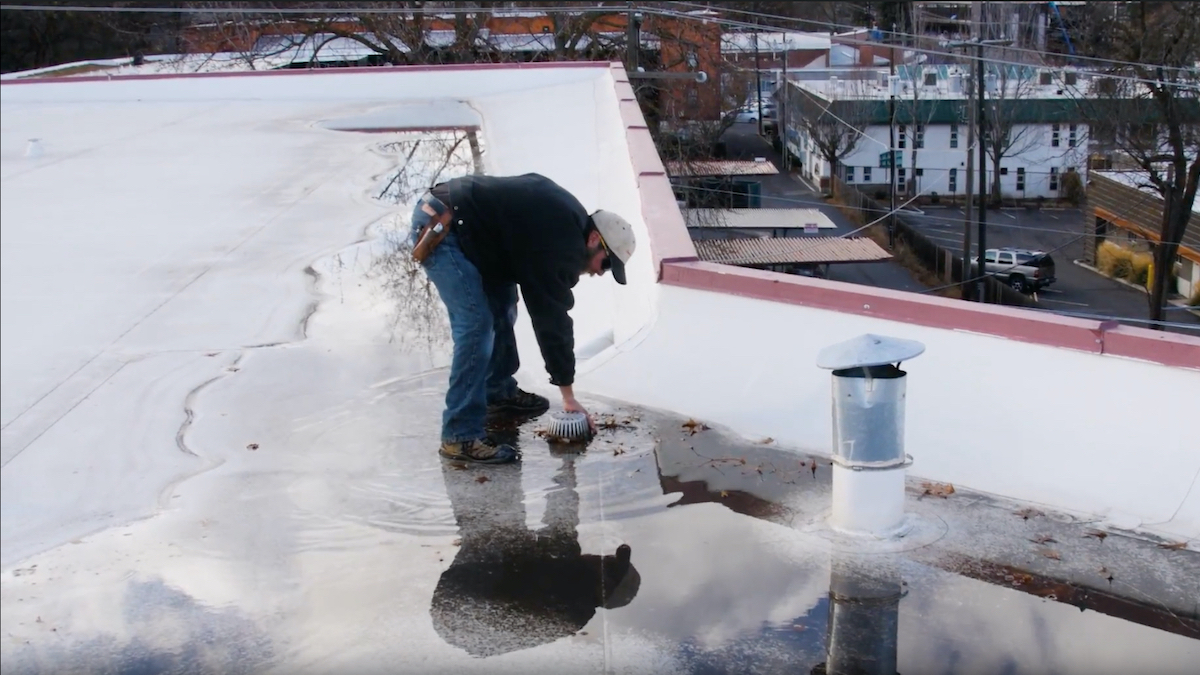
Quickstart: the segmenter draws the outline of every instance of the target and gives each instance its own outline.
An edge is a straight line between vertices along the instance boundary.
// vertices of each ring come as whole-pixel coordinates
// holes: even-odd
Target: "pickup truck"
[[[997,277],[1018,292],[1033,293],[1056,281],[1054,259],[1046,252],[1013,248],[999,248],[985,250],[985,268],[987,274]],[[978,270],[978,256],[972,259],[973,272]]]

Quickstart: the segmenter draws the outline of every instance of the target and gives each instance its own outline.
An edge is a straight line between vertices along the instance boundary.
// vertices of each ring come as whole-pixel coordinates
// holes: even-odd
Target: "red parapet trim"
[[[1193,338],[1189,336],[1119,325],[1103,333],[1103,353],[1156,362],[1167,365],[1195,369],[1200,369],[1200,338]]]
[[[604,61],[564,61],[560,62],[440,64],[394,66],[377,66],[283,69],[256,71],[230,71],[199,73],[173,73],[81,76],[75,77],[35,77],[0,80],[1,85],[112,81],[141,81],[171,79],[198,79],[240,77],[298,76],[311,75],[360,74],[374,74],[431,71],[452,72],[482,70],[517,70],[571,68],[593,68],[611,70],[611,63]]]
[[[1025,342],[1100,354],[1123,356],[1170,366],[1200,369],[1200,338],[1069,317],[1039,313],[998,305],[983,305],[938,297],[703,262],[663,261],[660,281],[665,284],[828,310],[932,327],[980,333]]]

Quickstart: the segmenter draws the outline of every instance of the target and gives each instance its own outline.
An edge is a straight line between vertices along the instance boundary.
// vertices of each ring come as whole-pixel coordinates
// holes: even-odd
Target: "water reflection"
[[[392,307],[390,326],[391,340],[403,346],[424,346],[429,352],[449,344],[448,318],[435,289],[417,262],[412,259],[408,239],[411,227],[409,216],[411,207],[422,194],[435,184],[466,175],[483,173],[483,145],[476,128],[431,132],[408,132],[378,147],[380,152],[397,157],[397,167],[387,175],[375,198],[387,204],[400,206],[399,212],[382,223],[368,277],[374,279]]]
[[[831,562],[831,569],[825,662],[815,667],[812,672],[831,675],[896,675],[898,660],[899,605],[906,592],[898,572],[874,561],[844,555],[835,557]]]
[[[410,132],[402,134],[400,138],[380,145],[379,150],[386,154],[395,155],[398,159],[398,165],[375,198],[388,204],[402,206],[411,206],[423,192],[438,183],[465,175],[483,173],[483,147],[476,129],[460,129],[435,132]]]
[[[631,548],[623,543],[613,555],[583,554],[578,540],[579,498],[576,487],[575,453],[560,453],[561,464],[554,480],[556,487],[549,492],[542,528],[531,531],[526,525],[520,464],[486,469],[467,468],[448,462],[443,464],[443,477],[462,539],[452,564],[439,578],[430,610],[435,630],[444,641],[480,658],[536,647],[575,634],[592,619],[597,608],[611,609],[628,605],[637,593],[641,579],[631,562]]]

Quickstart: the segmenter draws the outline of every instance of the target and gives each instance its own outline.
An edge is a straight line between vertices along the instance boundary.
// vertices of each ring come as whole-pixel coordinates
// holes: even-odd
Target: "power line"
[[[711,17],[700,17],[686,13],[657,8],[646,7],[639,10],[648,13],[683,19],[708,21],[713,23],[744,28],[774,28],[782,32],[788,29],[777,26],[769,26],[730,19]],[[964,53],[911,46],[905,46],[905,51],[943,56],[952,56],[962,60],[1029,68],[1032,64],[1015,61],[977,56]],[[1176,82],[1125,75],[1104,73],[1102,77],[1115,81],[1125,81],[1164,87],[1173,87],[1190,90],[1195,89],[1200,85],[1194,82]],[[873,42],[856,40],[845,43],[852,44],[874,45]],[[1146,67],[1159,67],[1154,64],[1140,64]]]
[[[491,7],[430,7],[418,6],[396,7],[381,6],[373,7],[307,7],[303,8],[244,6],[194,6],[187,3],[177,7],[90,5],[39,5],[5,4],[0,6],[0,10],[21,11],[108,13],[164,13],[218,15],[241,14],[328,15],[383,14],[444,15],[466,14],[517,15],[530,12],[547,13],[623,12],[628,8],[623,5],[564,6],[540,6],[497,8]],[[711,21],[732,26],[754,28],[771,28],[786,32],[787,28],[720,18],[700,17],[683,12],[676,12],[658,7],[634,6],[638,11],[685,19]],[[862,30],[858,26],[720,7],[723,12],[846,30]],[[1074,59],[1117,65],[1152,68],[1189,73],[1194,70],[1188,67],[1132,62],[1096,57],[1073,56]],[[948,56],[962,56],[955,52],[904,46],[905,51]],[[880,31],[891,37],[907,37],[928,40],[929,36],[897,31]],[[1044,56],[1047,52],[1023,48],[1003,47],[1008,51]],[[712,10],[711,6],[688,2],[670,2],[671,5]],[[1006,65],[1028,66],[1032,64],[984,58],[986,61]],[[1160,82],[1146,78],[1130,78],[1126,76],[1110,76],[1114,78],[1149,83]]]
[[[791,17],[754,11],[720,7],[720,11],[775,20],[791,21],[829,28],[835,28],[849,31],[862,30],[862,26]],[[1132,62],[1106,58],[1071,55],[1070,59],[1125,66],[1162,68],[1166,70],[1174,70],[1189,72],[1191,68],[1183,66],[1163,66],[1138,62]],[[931,36],[899,31],[879,30],[890,38],[902,37],[929,40]],[[1041,50],[1007,46],[1002,49],[1011,52],[1032,54],[1036,56],[1044,56],[1049,53]],[[711,7],[692,2],[670,2],[674,5],[699,8],[704,7],[711,9]]]
[[[246,14],[329,15],[382,14],[420,14],[435,15],[470,14],[517,15],[530,12],[550,13],[557,12],[622,12],[627,8],[623,5],[602,5],[578,7],[535,7],[521,8],[455,7],[426,7],[422,6],[400,7],[389,6],[367,7],[342,6],[297,8],[287,7],[237,6],[199,6],[189,3],[176,7],[160,7],[93,5],[20,5],[8,4],[0,5],[0,10],[23,11],[45,11],[97,13],[162,13],[215,15]]]
[[[835,208],[844,208],[857,211],[874,212],[887,210],[868,207],[857,207],[849,205],[832,205],[828,202],[787,197],[777,197],[773,196],[769,198],[780,202],[810,206],[831,206]],[[1075,236],[1079,235],[1079,231],[1074,231],[1027,226],[1017,224],[993,223],[989,222],[989,227],[993,226],[1016,230],[1024,230],[1052,234],[1059,234]],[[742,195],[746,193],[725,189],[700,186],[676,186],[681,190],[692,190],[718,194]],[[947,222],[959,227],[963,226],[960,218],[952,218],[941,216],[923,215],[919,217],[926,220]],[[902,216],[906,213],[901,209],[896,212]]]

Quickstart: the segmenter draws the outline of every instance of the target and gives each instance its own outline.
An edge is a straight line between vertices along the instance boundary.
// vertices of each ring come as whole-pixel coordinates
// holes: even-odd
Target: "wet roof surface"
[[[525,459],[518,465],[478,468],[438,460],[416,425],[356,470],[315,472],[298,466],[223,476],[234,498],[205,508],[208,517],[187,523],[136,524],[79,541],[8,573],[4,586],[5,672],[68,672],[99,667],[111,672],[540,672],[768,673],[811,672],[824,662],[832,672],[1180,672],[1200,657],[1200,555],[1116,532],[1101,537],[1087,523],[960,491],[941,499],[914,483],[907,505],[917,524],[906,538],[880,548],[838,541],[825,527],[830,469],[826,461],[736,439],[697,422],[601,404],[605,429],[587,448],[548,444],[533,421],[514,434]],[[436,418],[436,388],[444,370],[389,387],[403,419]]]

